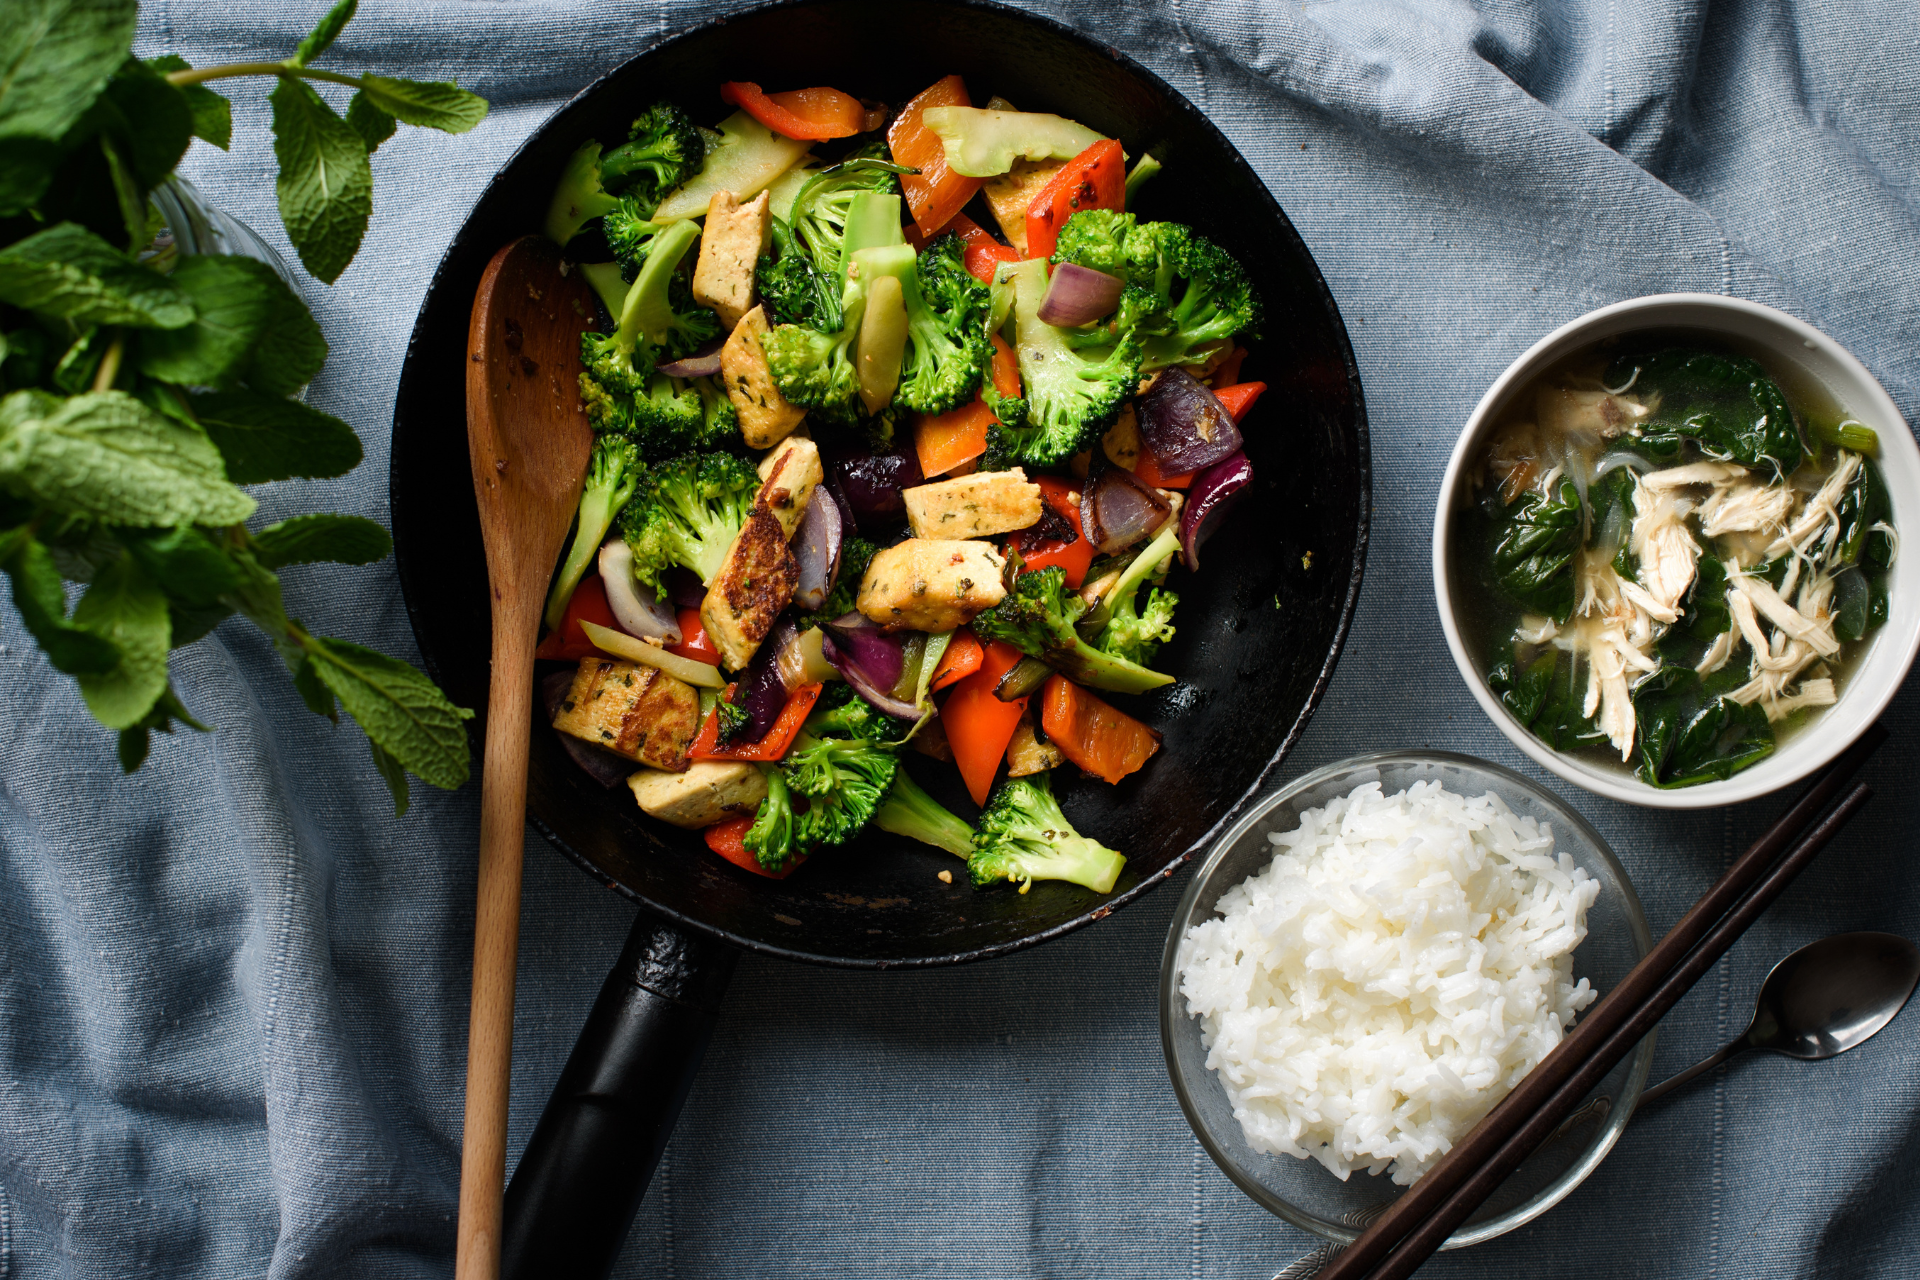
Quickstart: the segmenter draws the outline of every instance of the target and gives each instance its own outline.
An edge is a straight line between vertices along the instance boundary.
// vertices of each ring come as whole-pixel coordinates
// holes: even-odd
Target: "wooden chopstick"
[[[1800,840],[1888,734],[1877,721],[1850,747],[1820,772],[1791,808],[1736,861],[1620,984],[1585,1013],[1565,1039],[1432,1169],[1398,1199],[1365,1233],[1327,1263],[1320,1280],[1360,1280],[1398,1243],[1423,1224],[1508,1142],[1652,997],[1709,933],[1766,875],[1787,848]]]
[[[1367,1280],[1405,1280],[1529,1157],[1635,1047],[1744,933],[1873,794],[1865,784],[1856,784],[1833,811],[1805,836],[1717,926],[1619,1030],[1539,1110],[1421,1224],[1400,1242],[1369,1275]]]

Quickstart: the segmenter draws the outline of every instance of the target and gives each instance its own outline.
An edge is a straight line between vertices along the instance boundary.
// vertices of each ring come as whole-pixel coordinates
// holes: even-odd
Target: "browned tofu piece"
[[[1041,519],[1041,488],[1028,480],[1022,468],[1001,471],[980,472],[907,488],[903,495],[908,521],[916,537],[925,539],[973,539],[1027,528]]]
[[[692,291],[696,302],[713,309],[730,332],[753,305],[756,262],[769,242],[771,231],[770,195],[764,191],[742,205],[729,190],[712,194],[702,231],[700,248],[692,280]]]
[[[787,538],[793,536],[817,487],[824,481],[824,471],[818,447],[812,440],[804,437],[790,436],[759,462],[758,471],[762,484],[756,495],[756,504],[764,504],[779,522]]]
[[[1135,407],[1131,402],[1122,407],[1114,424],[1103,437],[1102,446],[1107,459],[1115,465],[1129,471],[1135,470],[1143,449]]]
[[[1067,758],[1053,743],[1041,741],[1035,731],[1031,706],[1024,708],[1008,747],[1006,755],[1009,777],[1021,777],[1043,772],[1063,764]]]
[[[700,610],[702,623],[728,670],[744,669],[791,598],[798,582],[798,565],[788,545],[787,534],[765,503],[757,501],[745,524],[729,548],[722,568],[710,584]]]
[[[963,625],[983,610],[999,603],[1006,591],[1002,580],[1005,560],[989,542],[965,540],[910,539],[876,552],[863,578],[857,601],[859,610],[872,621],[895,628],[939,633]]]
[[[690,747],[698,730],[698,696],[691,686],[655,668],[629,662],[591,657],[581,660],[572,685],[553,722],[555,729],[612,751],[628,759],[666,771],[677,772],[688,768]]]
[[[1067,162],[1060,160],[1016,160],[1008,173],[986,180],[983,192],[991,210],[1009,244],[1024,257],[1027,251],[1026,216],[1033,198]]]
[[[763,340],[770,330],[763,306],[754,306],[736,324],[720,353],[723,384],[737,414],[743,438],[752,449],[770,448],[794,431],[805,420],[805,410],[787,401],[773,379],[764,352]]]
[[[627,779],[640,807],[651,816],[687,829],[700,829],[728,818],[754,814],[768,792],[765,776],[754,763],[728,761],[696,761],[679,774],[644,768]]]

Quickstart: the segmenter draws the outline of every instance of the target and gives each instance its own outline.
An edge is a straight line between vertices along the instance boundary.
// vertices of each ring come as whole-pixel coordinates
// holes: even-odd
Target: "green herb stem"
[[[91,390],[95,393],[101,393],[111,389],[118,376],[124,352],[124,334],[116,330],[114,337],[103,356],[92,383]]]
[[[262,75],[314,79],[359,88],[365,88],[364,79],[324,70],[297,66],[287,62],[250,62],[172,72],[165,77],[170,83],[181,87],[220,79]]]

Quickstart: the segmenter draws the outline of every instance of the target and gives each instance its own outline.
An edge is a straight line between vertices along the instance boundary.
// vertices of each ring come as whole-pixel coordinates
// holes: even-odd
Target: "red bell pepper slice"
[[[537,659],[574,661],[593,656],[607,656],[590,641],[581,625],[582,620],[615,630],[621,629],[613,615],[601,577],[596,572],[582,579],[569,600],[561,626],[544,637],[534,652]]]
[[[1018,252],[1001,242],[963,213],[957,213],[937,234],[952,233],[960,238],[964,246],[964,263],[967,270],[984,284],[992,285],[997,265],[1002,262],[1016,262],[1020,260]]]
[[[698,609],[677,608],[676,613],[683,638],[680,644],[667,647],[667,651],[693,660],[716,666],[720,666],[720,656],[716,647],[707,634]]]
[[[1070,541],[1041,537],[1033,530],[1023,530],[1012,535],[1011,541],[1022,557],[1022,572],[1035,571],[1058,565],[1063,569],[1065,586],[1076,589],[1081,586],[1094,555],[1092,544],[1085,538],[1081,528],[1078,491],[1070,482],[1057,477],[1042,475],[1034,477],[1034,483],[1039,485],[1043,502],[1072,526],[1074,536]]]
[[[1048,258],[1054,252],[1059,230],[1073,214],[1085,209],[1124,210],[1125,164],[1123,148],[1117,140],[1107,139],[1095,143],[1061,168],[1033,199],[1027,211],[1027,259]]]
[[[725,860],[747,871],[771,879],[783,879],[792,874],[805,859],[801,857],[794,858],[778,871],[769,870],[761,865],[756,855],[744,846],[744,838],[756,819],[751,816],[742,816],[725,820],[704,829],[703,834],[709,848]]]
[[[782,136],[798,140],[826,140],[851,136],[861,131],[865,110],[857,99],[836,89],[820,87],[767,94],[752,82],[729,82],[721,84],[720,95],[723,100],[744,110],[757,121]]]
[[[690,751],[691,758],[697,760],[715,760],[771,762],[781,759],[786,753],[824,688],[823,683],[809,683],[793,690],[781,712],[764,736],[756,742],[719,749],[717,708],[709,714]],[[734,686],[729,686],[727,696],[731,696]]]

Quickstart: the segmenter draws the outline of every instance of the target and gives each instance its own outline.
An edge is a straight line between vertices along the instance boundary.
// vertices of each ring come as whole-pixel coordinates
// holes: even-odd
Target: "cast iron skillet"
[[[596,1247],[610,1266],[652,1164],[682,1095],[737,947],[822,964],[877,968],[962,962],[1019,950],[1101,918],[1166,879],[1223,827],[1296,741],[1333,671],[1359,594],[1370,509],[1369,449],[1361,388],[1345,329],[1316,264],[1265,186],[1211,121],[1151,72],[1094,39],[1052,21],[979,0],[823,0],[770,7],[711,22],[650,48],[584,90],[538,129],[488,186],[442,260],[417,322],[398,389],[391,461],[392,522],[399,572],[413,628],[428,666],[455,702],[484,709],[489,653],[486,572],[465,454],[463,371],[469,310],[484,265],[500,245],[537,227],[563,160],[589,136],[617,142],[640,107],[668,98],[709,124],[727,114],[716,87],[731,78],[779,88],[824,83],[897,104],[946,73],[963,74],[977,105],[996,93],[1023,109],[1060,112],[1122,141],[1131,157],[1151,149],[1168,167],[1141,192],[1139,213],[1184,221],[1228,247],[1250,270],[1265,299],[1264,341],[1251,344],[1246,374],[1271,386],[1247,425],[1256,484],[1204,549],[1199,575],[1178,574],[1178,633],[1155,664],[1181,680],[1127,706],[1166,735],[1160,754],[1119,787],[1062,779],[1063,807],[1077,827],[1125,851],[1128,870],[1109,897],[1061,883],[1036,883],[1028,893],[971,890],[948,854],[875,831],[778,882],[746,874],[712,856],[698,836],[645,819],[624,787],[606,791],[570,761],[551,732],[535,729],[528,790],[529,821],[572,861],[646,909],[518,1170],[508,1204],[507,1255],[553,1263],[557,1246],[580,1258],[566,1273],[586,1274]],[[933,794],[965,817],[973,812],[953,768],[910,753],[906,765]],[[598,1164],[617,1131],[614,1162]],[[649,1025],[675,1043],[646,1040]]]

